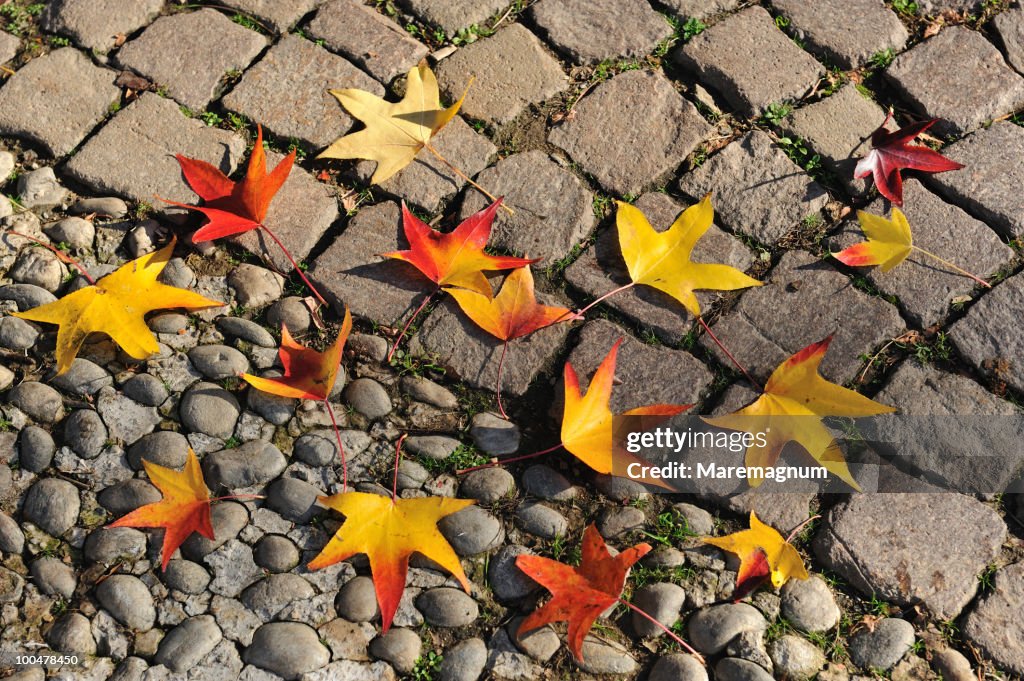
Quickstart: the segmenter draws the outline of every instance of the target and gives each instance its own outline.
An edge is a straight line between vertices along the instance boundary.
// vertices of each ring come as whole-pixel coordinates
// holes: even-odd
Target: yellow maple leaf
[[[909,224],[904,214],[895,206],[892,210],[892,220],[862,211],[857,212],[859,223],[867,241],[853,245],[833,255],[839,261],[851,266],[878,265],[881,272],[887,272],[904,261],[913,250],[912,236]]]
[[[642,212],[630,204],[619,202],[616,219],[621,252],[633,283],[647,285],[662,291],[680,302],[694,316],[700,316],[700,307],[694,292],[699,289],[710,290],[732,290],[763,285],[763,283],[728,265],[696,263],[691,261],[691,254],[698,241],[712,225],[714,215],[709,193],[698,203],[684,210],[666,232],[656,232]]]
[[[337,139],[317,158],[364,159],[376,161],[377,166],[371,180],[371,184],[380,184],[411,163],[419,151],[430,144],[430,140],[458,113],[466,94],[449,108],[441,108],[438,86],[435,76],[424,60],[408,73],[405,96],[398,103],[392,103],[365,91],[353,88],[329,91],[351,115],[365,124],[366,128]]]
[[[318,497],[320,502],[344,515],[346,520],[318,556],[308,564],[309,569],[314,570],[329,566],[359,553],[367,554],[381,612],[383,633],[388,631],[403,593],[410,556],[416,551],[448,570],[469,593],[469,584],[456,554],[437,527],[438,521],[473,504],[473,500],[440,497],[396,499],[369,493],[344,492],[327,497]]]
[[[156,338],[145,323],[145,315],[154,310],[176,308],[193,310],[222,306],[221,302],[211,300],[194,292],[158,283],[157,278],[170,258],[174,248],[174,240],[165,247],[127,263],[95,283],[67,295],[57,301],[13,315],[27,320],[58,325],[56,353],[58,374],[65,372],[71,365],[87,336],[95,332],[104,333],[114,340],[127,354],[136,359],[144,359],[160,350]]]
[[[828,381],[819,374],[819,366],[832,339],[830,336],[797,352],[777,367],[769,379],[761,396],[751,404],[731,414],[719,417],[704,417],[705,422],[718,427],[764,435],[763,445],[755,440],[746,451],[746,467],[768,468],[775,465],[784,446],[791,441],[796,441],[822,466],[856,489],[860,489],[850,472],[841,449],[820,419],[825,416],[844,417],[870,416],[894,412],[895,408],[874,401],[858,393]],[[747,477],[752,488],[764,481],[758,477]]]
[[[749,522],[751,528],[718,538],[704,537],[702,541],[735,554],[741,558],[741,565],[737,575],[737,592],[747,593],[754,588],[763,576],[762,572],[765,562],[770,573],[772,583],[777,588],[785,584],[790,578],[807,579],[809,576],[798,551],[782,537],[778,531],[758,519],[755,513],[751,510]]]

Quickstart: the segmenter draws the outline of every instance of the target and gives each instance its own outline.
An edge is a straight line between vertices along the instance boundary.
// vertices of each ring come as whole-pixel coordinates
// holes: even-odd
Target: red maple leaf
[[[216,167],[204,161],[176,155],[186,181],[192,190],[204,200],[204,206],[197,206],[164,200],[168,203],[201,212],[209,219],[208,223],[194,233],[193,238],[195,242],[208,241],[239,234],[262,227],[271,201],[284,183],[292,168],[296,154],[294,150],[286,157],[268,174],[262,140],[262,127],[257,125],[257,135],[245,177],[235,183]]]
[[[903,206],[901,169],[910,169],[933,173],[960,169],[964,166],[923,145],[910,143],[918,136],[930,128],[938,119],[932,119],[912,124],[895,131],[888,131],[886,126],[892,118],[891,110],[882,125],[871,134],[872,149],[867,155],[859,160],[855,168],[854,177],[860,179],[872,176],[880,194],[897,206]]]
[[[564,621],[568,622],[568,634],[567,645],[577,661],[582,660],[582,645],[586,635],[600,614],[619,601],[629,568],[652,549],[649,544],[642,543],[622,551],[613,557],[595,526],[590,524],[585,531],[582,546],[582,557],[579,567],[574,567],[541,556],[523,555],[516,557],[516,567],[550,591],[553,597],[543,606],[524,619],[517,632],[519,636],[550,623]]]

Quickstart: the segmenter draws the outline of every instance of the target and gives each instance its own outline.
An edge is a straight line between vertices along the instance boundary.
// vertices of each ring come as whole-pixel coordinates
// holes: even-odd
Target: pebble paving
[[[394,0],[229,0],[197,6],[163,0],[19,0],[0,10],[0,367],[0,676],[23,681],[62,679],[137,681],[452,681],[592,678],[700,681],[988,679],[1024,677],[1024,504],[1019,493],[991,493],[1024,481],[1021,456],[967,465],[923,445],[898,454],[904,494],[855,494],[710,485],[700,494],[658,495],[632,481],[594,474],[564,453],[461,475],[456,471],[497,456],[529,453],[557,442],[566,360],[586,386],[613,343],[622,339],[610,405],[615,413],[651,403],[693,404],[692,414],[727,414],[758,395],[683,307],[651,288],[635,287],[589,311],[585,321],[556,325],[510,343],[501,373],[502,417],[495,396],[502,345],[465,319],[452,298],[436,294],[391,362],[389,344],[435,286],[413,269],[379,254],[405,247],[400,203],[444,231],[486,206],[490,199],[427,152],[381,186],[367,187],[373,162],[318,162],[316,152],[358,125],[326,90],[356,87],[393,101],[404,93],[403,74],[426,58],[448,103],[470,90],[461,112],[433,141],[439,153],[514,210],[496,217],[490,248],[531,258],[540,301],[577,308],[628,282],[614,220],[616,201],[632,202],[663,232],[687,206],[711,193],[715,222],[693,251],[693,261],[728,263],[767,285],[726,294],[699,292],[703,317],[758,382],[795,351],[832,335],[821,374],[914,416],[1020,417],[1024,394],[1024,349],[1020,329],[1024,90],[1024,9],[1006,1],[728,0]],[[395,483],[400,497],[456,496],[477,502],[438,524],[471,581],[470,593],[432,562],[414,556],[393,628],[384,635],[368,563],[361,555],[315,572],[306,568],[342,521],[317,500],[342,489],[332,423],[322,403],[271,397],[244,386],[237,374],[280,375],[280,328],[319,348],[332,339],[345,307],[356,320],[332,395],[352,481],[358,490],[390,495],[396,441],[409,434]],[[134,361],[103,335],[89,338],[67,374],[53,376],[54,328],[10,317],[87,285],[62,259],[7,230],[52,243],[99,276],[178,237],[178,247],[160,279],[228,303],[193,315],[163,310],[147,319],[160,348],[149,360]],[[616,610],[584,639],[582,663],[571,659],[560,623],[518,638],[517,626],[545,595],[514,563],[526,553],[572,562],[583,528],[592,522],[616,550],[645,540],[654,546],[627,580],[630,599],[706,654],[706,665],[685,654],[646,619]],[[891,106],[898,125],[937,116],[932,143],[966,168],[936,175],[905,172],[904,207],[917,243],[992,281],[991,291],[917,256],[890,272],[841,266],[827,254],[860,239],[855,210],[888,215],[892,207],[851,171]],[[236,178],[258,125],[264,126],[271,168],[294,149],[298,160],[265,219],[330,303],[316,314],[292,265],[263,231],[214,244],[192,244],[187,237],[200,221],[160,199],[196,203],[173,154],[201,158]],[[104,526],[159,497],[143,462],[181,468],[191,446],[213,494],[258,495],[213,504],[214,540],[193,534],[160,570],[161,531]],[[751,511],[783,533],[820,514],[794,541],[813,576],[732,600],[738,562],[696,538],[741,529]],[[955,429],[938,419],[920,436],[1012,454],[1020,433]],[[16,654],[78,654],[78,664],[19,666]],[[936,492],[932,485],[966,478],[968,494]]]

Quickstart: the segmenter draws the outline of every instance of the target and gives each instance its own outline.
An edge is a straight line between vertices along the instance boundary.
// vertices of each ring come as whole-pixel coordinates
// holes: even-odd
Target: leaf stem
[[[697,316],[697,320],[702,326],[713,341],[743,374],[746,378],[759,392],[763,392],[763,388],[749,373],[745,368],[716,336],[708,325],[701,316]]]
[[[281,250],[301,279],[322,305],[329,307],[328,303],[320,293],[316,287],[312,284],[295,260],[290,252],[280,240],[273,231],[261,223],[260,228],[268,234]]]
[[[408,433],[403,433],[398,440],[396,444],[395,465],[394,470],[392,494],[392,499],[393,503],[397,503],[397,480],[399,468],[399,464],[401,457],[402,444],[408,435]]]
[[[641,615],[661,629],[670,637],[682,646],[696,658],[702,665],[706,664],[705,659],[691,646],[684,640],[659,621],[640,608],[619,597],[619,602]]]
[[[495,196],[489,192],[440,154],[433,145],[428,142],[423,146],[458,176],[482,193],[493,202],[497,200]],[[506,204],[502,203],[502,208],[507,211],[509,215],[514,215],[515,211]]]
[[[497,404],[502,418],[508,420],[508,416],[504,409],[501,397],[501,380],[503,367],[509,343],[507,339],[503,343],[502,351],[499,362],[497,374],[496,388]]]
[[[505,464],[531,459],[558,450],[564,446],[561,442],[552,447],[526,455],[493,461],[488,463],[468,468],[456,470],[455,473],[459,475],[482,469],[496,467]]]
[[[910,247],[926,256],[930,257],[944,265],[988,288],[992,288],[991,284],[977,276],[963,269],[951,262],[931,252],[914,245]]]
[[[400,332],[387,356],[388,363],[390,363],[400,343],[405,336],[412,323],[427,305],[433,297],[441,289],[436,289],[428,295],[416,309],[407,321]]]
[[[335,413],[332,406],[329,401],[329,395],[324,400],[324,404],[331,420],[337,443],[339,455],[341,460],[343,477],[342,492],[346,491],[348,486],[347,477],[347,462],[343,447],[342,441],[340,437],[340,431],[336,419]]]
[[[817,519],[821,518],[821,514],[817,514],[810,517],[803,521],[791,531],[786,540],[787,543],[791,543],[792,541],[802,529],[810,523]]]
[[[35,237],[12,230],[6,230],[5,233],[23,238],[36,243],[46,248],[55,254],[58,259],[77,268],[82,275],[91,285],[95,286],[96,282],[82,265],[74,258],[62,252],[51,245]]]
[[[577,318],[581,317],[588,311],[605,300],[619,293],[627,290],[635,286],[635,282],[631,282],[621,286],[601,296],[587,305],[583,308],[574,313]]]

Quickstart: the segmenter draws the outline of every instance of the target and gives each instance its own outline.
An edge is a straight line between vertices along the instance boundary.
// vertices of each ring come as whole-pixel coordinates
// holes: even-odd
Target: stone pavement
[[[451,299],[437,296],[394,361],[386,360],[390,340],[434,288],[408,266],[378,255],[404,247],[400,202],[443,230],[488,205],[486,197],[425,152],[381,186],[367,187],[373,162],[319,162],[314,156],[357,125],[326,90],[356,87],[393,100],[404,92],[404,73],[426,57],[448,103],[470,88],[461,113],[433,141],[443,156],[515,210],[496,217],[490,248],[533,258],[540,300],[578,308],[628,281],[615,229],[615,201],[632,202],[663,232],[683,209],[710,192],[716,218],[692,258],[739,267],[767,284],[747,291],[697,294],[706,321],[759,382],[791,353],[832,334],[822,375],[910,413],[1019,416],[1024,399],[1021,240],[1024,229],[1024,9],[1018,0],[373,0],[132,0],[10,0],[0,6],[0,226],[59,246],[99,276],[179,235],[179,246],[162,279],[228,303],[195,315],[161,312],[149,320],[161,350],[146,362],[132,361],[107,339],[90,339],[67,375],[52,376],[53,328],[10,317],[85,285],[66,262],[14,235],[0,239],[0,672],[13,678],[357,681],[591,678],[705,681],[816,678],[827,680],[1024,678],[1024,502],[1019,494],[778,494],[651,495],[633,482],[592,475],[565,453],[461,476],[454,472],[494,456],[545,448],[557,441],[564,361],[572,362],[584,387],[614,341],[622,339],[611,406],[617,412],[649,403],[694,403],[693,413],[726,413],[757,396],[678,302],[641,286],[608,299],[582,323],[560,324],[510,344],[500,385],[512,421],[493,414],[501,345],[468,322]],[[271,397],[238,384],[237,373],[280,371],[276,348],[282,324],[314,345],[332,338],[343,306],[357,319],[334,395],[351,477],[362,491],[387,492],[397,437],[411,433],[396,482],[402,497],[459,496],[478,503],[440,523],[473,582],[469,596],[431,562],[414,559],[393,630],[382,636],[372,582],[362,557],[315,572],[306,568],[340,521],[315,500],[342,485],[330,420],[320,404]],[[517,639],[515,628],[543,592],[514,566],[515,556],[530,553],[567,560],[590,521],[618,548],[646,540],[657,548],[631,572],[631,598],[708,656],[703,667],[639,618],[613,616],[586,639],[582,665],[567,655],[559,625]],[[936,116],[931,143],[966,168],[936,175],[906,172],[904,208],[918,244],[993,282],[991,291],[916,255],[891,272],[841,266],[827,254],[861,239],[855,210],[887,215],[892,207],[852,171],[890,107],[898,125]],[[300,279],[266,234],[252,231],[223,244],[190,244],[198,219],[160,201],[196,202],[173,156],[183,153],[237,174],[258,124],[264,127],[271,167],[293,149],[299,158],[266,219],[332,306],[312,317]],[[214,493],[263,495],[213,506],[214,541],[194,534],[161,572],[158,532],[103,526],[159,496],[142,469],[143,460],[180,468],[191,446]],[[751,510],[785,533],[815,512],[823,516],[795,541],[814,577],[730,603],[737,564],[694,538],[739,529]],[[80,655],[78,666],[15,668],[12,654],[50,651]],[[922,447],[911,462],[929,482],[960,473]],[[1021,484],[1020,466],[978,476],[978,485]],[[785,459],[805,464],[795,447]]]

